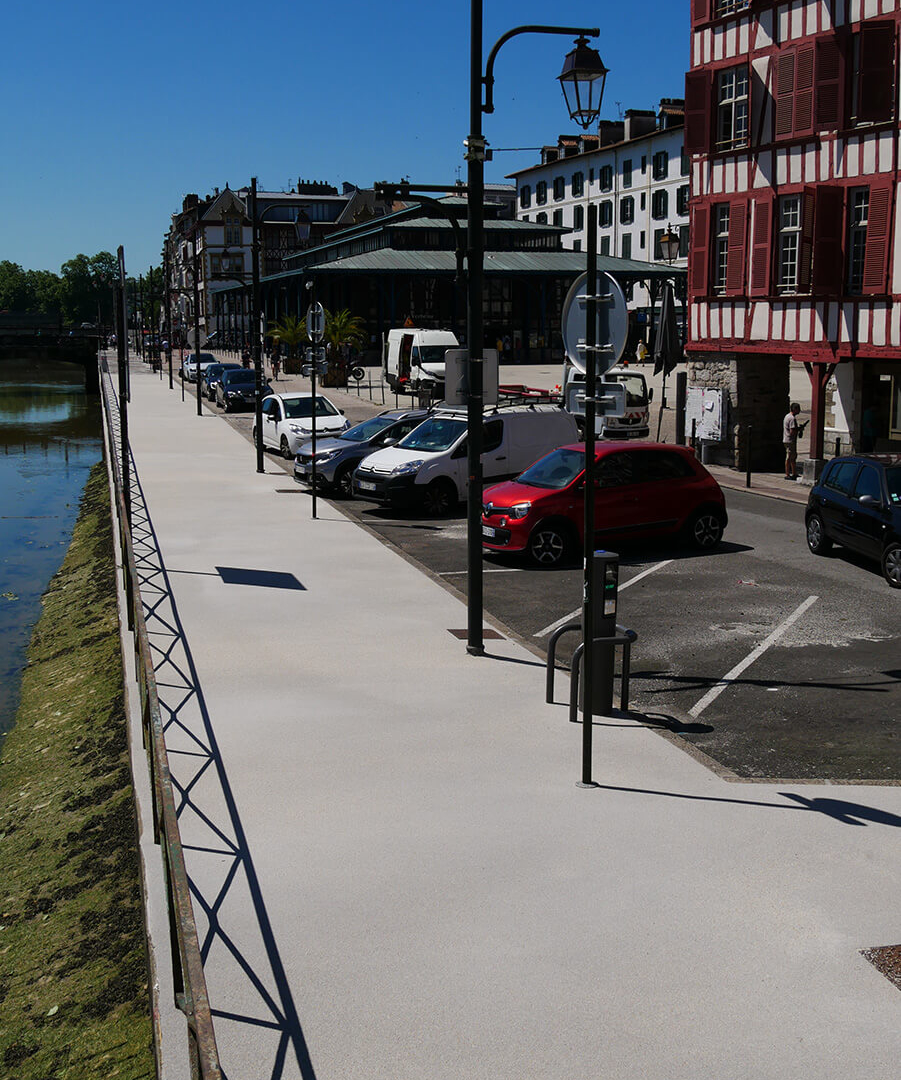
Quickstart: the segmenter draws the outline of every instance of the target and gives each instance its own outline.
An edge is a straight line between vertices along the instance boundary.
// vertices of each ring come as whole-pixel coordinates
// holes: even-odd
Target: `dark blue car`
[[[805,516],[807,540],[810,551],[816,555],[826,555],[835,543],[878,561],[887,582],[892,588],[901,588],[901,454],[853,454],[834,458],[826,466],[818,482],[811,490]]]

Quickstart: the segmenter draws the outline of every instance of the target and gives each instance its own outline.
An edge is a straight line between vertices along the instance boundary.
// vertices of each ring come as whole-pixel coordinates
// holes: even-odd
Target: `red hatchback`
[[[698,549],[709,549],[718,544],[728,521],[724,498],[718,483],[687,448],[667,444],[624,442],[603,442],[596,445],[595,492],[595,542],[676,534]],[[585,447],[582,443],[561,447],[542,458],[514,480],[488,487],[483,496],[482,539],[484,549],[501,552],[527,552],[537,564],[548,567],[560,565],[572,556],[582,541],[584,527]]]

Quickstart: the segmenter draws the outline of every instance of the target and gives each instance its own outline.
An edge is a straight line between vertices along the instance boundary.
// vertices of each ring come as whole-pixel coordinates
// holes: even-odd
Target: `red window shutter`
[[[798,260],[797,292],[802,294],[809,293],[811,289],[816,197],[816,188],[809,186],[804,188],[801,205],[801,230]]]
[[[749,295],[753,297],[769,296],[771,290],[770,283],[772,240],[772,224],[774,201],[772,194],[754,199],[754,220],[752,237],[751,272]]]
[[[793,134],[793,103],[795,72],[795,50],[791,49],[780,54],[776,59],[775,88],[775,125],[774,132],[776,138],[789,137]]]
[[[829,130],[840,129],[845,126],[844,59],[844,40],[835,35],[819,39],[816,44],[814,124],[816,130]]]
[[[891,232],[891,215],[893,204],[893,185],[889,183],[870,186],[869,206],[862,292],[867,295],[881,295],[887,291],[887,274],[889,247]]]
[[[894,114],[894,105],[896,93],[894,68],[896,31],[894,22],[868,22],[862,24],[860,31],[860,56],[859,89],[857,120],[876,122],[890,120]]]
[[[743,201],[734,201],[730,203],[729,230],[726,271],[726,295],[731,296],[744,295],[746,251],[747,213],[747,204]]]
[[[703,296],[707,294],[709,281],[708,260],[710,233],[710,211],[708,205],[693,207],[690,237],[690,289],[693,296]]]
[[[691,0],[691,20],[693,24],[709,20],[711,0]]]
[[[842,294],[845,262],[843,252],[844,223],[843,216],[845,197],[844,188],[820,185],[816,188],[816,199],[811,280],[811,290],[815,295],[837,297]]]
[[[710,144],[710,122],[712,91],[712,77],[706,70],[687,73],[685,84],[685,107],[684,152],[689,153],[702,153],[708,151]]]
[[[814,77],[815,57],[815,45],[812,43],[798,47],[795,58],[793,135],[797,137],[812,134],[813,126]]]

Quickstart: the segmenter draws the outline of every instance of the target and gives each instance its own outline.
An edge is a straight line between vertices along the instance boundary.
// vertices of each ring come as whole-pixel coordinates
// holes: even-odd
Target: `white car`
[[[190,353],[185,356],[180,372],[181,378],[191,382],[197,382],[197,355]],[[208,367],[212,364],[218,363],[217,359],[212,353],[202,352],[199,355],[199,362],[201,377]]]
[[[293,459],[301,446],[313,437],[313,396],[308,392],[286,394],[272,394],[262,402],[262,439],[264,447],[278,448],[286,459]],[[332,438],[349,429],[350,424],[341,411],[324,395],[316,394],[315,422],[317,438]]]

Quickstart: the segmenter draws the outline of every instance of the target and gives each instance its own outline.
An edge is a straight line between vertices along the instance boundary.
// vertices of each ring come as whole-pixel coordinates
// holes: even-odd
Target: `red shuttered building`
[[[744,465],[745,427],[751,425],[751,463],[755,468],[779,467],[781,421],[789,401],[790,365],[803,364],[811,380],[810,458],[820,462],[841,438],[843,448],[901,450],[901,250],[897,192],[899,173],[898,86],[901,0],[794,0],[790,4],[745,0],[691,0],[691,69],[686,78],[685,149],[691,156],[691,245],[689,261],[689,383],[724,390],[729,402],[728,441],[719,449],[723,462]]]

